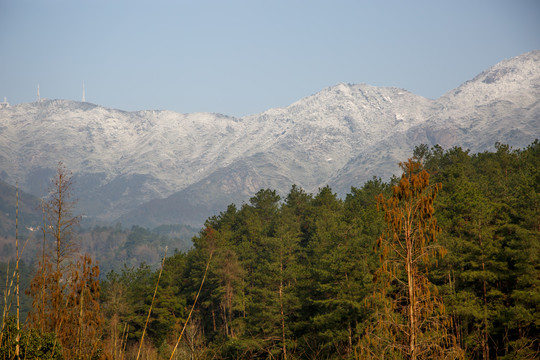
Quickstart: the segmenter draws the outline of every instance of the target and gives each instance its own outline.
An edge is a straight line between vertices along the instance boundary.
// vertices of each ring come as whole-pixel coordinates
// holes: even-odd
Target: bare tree
[[[77,247],[74,238],[74,228],[79,225],[80,217],[73,215],[73,211],[76,201],[72,199],[72,174],[60,161],[57,167],[57,171],[55,176],[52,180],[47,200],[43,202],[43,208],[45,219],[45,232],[50,239],[54,242],[53,249],[51,256],[56,272],[62,272],[63,268],[77,250]]]
[[[99,268],[88,255],[76,259],[77,249],[75,238],[75,229],[81,218],[72,214],[76,202],[72,199],[72,175],[63,164],[59,163],[47,197],[42,203],[43,215],[43,240],[41,257],[37,271],[30,285],[29,293],[33,298],[33,308],[29,315],[30,325],[44,333],[55,333],[62,346],[64,354],[67,358],[88,358],[98,353],[101,319],[99,312]]]

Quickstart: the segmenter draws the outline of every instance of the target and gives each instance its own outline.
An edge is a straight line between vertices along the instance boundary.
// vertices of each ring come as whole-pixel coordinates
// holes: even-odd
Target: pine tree
[[[537,226],[538,208],[535,204],[538,198],[538,141],[523,151],[513,151],[506,145],[496,144],[497,153],[487,152],[470,156],[465,152],[451,149],[438,158],[440,172],[438,178],[446,184],[439,198],[440,220],[446,230],[442,238],[450,253],[443,261],[445,272],[438,277],[448,279],[445,301],[454,319],[455,334],[469,358],[486,359],[496,356],[506,356],[510,358],[526,358],[538,353],[538,345],[534,339],[537,332],[535,316],[537,309],[536,291],[532,290],[538,287],[538,231]]]
[[[428,272],[439,256],[444,255],[445,250],[437,244],[437,236],[440,231],[434,216],[434,201],[442,184],[429,185],[429,173],[422,168],[421,162],[411,160],[400,164],[404,172],[398,184],[393,187],[393,195],[387,199],[381,194],[378,198],[378,204],[384,213],[387,229],[377,240],[381,265],[377,273],[375,292],[373,299],[375,306],[375,322],[367,331],[361,343],[361,356],[365,358],[394,357],[392,358],[422,359],[445,358],[450,351],[456,350],[447,330],[451,325],[449,319],[445,314],[445,308],[436,286],[429,279]]]

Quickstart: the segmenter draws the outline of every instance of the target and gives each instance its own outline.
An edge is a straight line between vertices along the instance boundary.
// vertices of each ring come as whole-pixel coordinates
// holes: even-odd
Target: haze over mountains
[[[169,111],[147,111],[129,112],[101,107],[93,104],[66,100],[48,100],[0,108],[0,178],[13,185],[17,180],[21,189],[38,196],[43,196],[58,162],[62,161],[74,174],[76,196],[79,200],[79,212],[102,222],[153,226],[177,223],[200,225],[207,217],[223,211],[228,204],[246,201],[261,188],[272,188],[285,195],[294,183],[311,193],[328,184],[341,195],[377,175],[386,180],[393,174],[399,174],[398,163],[410,157],[414,146],[424,143],[430,145],[440,144],[444,148],[459,146],[478,152],[493,148],[496,141],[518,148],[526,146],[540,136],[540,51],[534,51],[499,63],[457,88],[434,100],[415,95],[403,89],[345,84],[335,85],[288,106],[240,118],[208,113],[181,114]]]

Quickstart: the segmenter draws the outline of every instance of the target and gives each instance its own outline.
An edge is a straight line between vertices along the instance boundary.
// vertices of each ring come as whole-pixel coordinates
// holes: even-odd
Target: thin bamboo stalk
[[[206,265],[205,271],[198,291],[194,302],[189,313],[180,335],[177,341],[170,357],[170,360],[172,360],[175,352],[180,342],[187,325],[191,317],[193,311],[196,304],[204,283],[207,274],[211,259],[212,259],[213,251],[210,254],[209,259]]]
[[[160,270],[156,284],[156,285],[152,300],[147,317],[141,338],[137,355],[136,359],[138,360],[139,359],[146,330],[149,320],[156,295],[159,284],[160,278],[162,274],[163,269],[167,251],[167,247],[165,250],[165,254],[162,260]]]
[[[15,355],[18,360],[20,357],[20,343],[19,345],[20,339],[20,297],[19,290],[20,292],[19,281],[19,257],[18,234],[18,212],[19,200],[18,185],[18,181],[16,184],[16,205],[15,232],[16,254],[16,299],[17,303],[16,314],[17,332],[16,339],[16,346]]]
[[[125,336],[123,336],[123,338],[120,351],[121,351],[120,355],[120,359],[123,360],[124,358],[127,341],[127,339],[129,332],[129,324],[126,323],[124,330]]]

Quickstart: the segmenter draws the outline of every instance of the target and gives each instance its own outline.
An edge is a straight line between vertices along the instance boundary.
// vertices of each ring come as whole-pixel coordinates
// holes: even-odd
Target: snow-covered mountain
[[[540,136],[540,51],[534,51],[499,63],[438,99],[430,100],[401,89],[376,87],[365,85],[338,84],[288,106],[241,118],[205,113],[181,114],[169,111],[126,112],[74,101],[52,100],[18,105],[0,109],[0,178],[12,184],[18,181],[22,189],[39,196],[43,195],[58,161],[62,161],[75,174],[75,189],[80,212],[103,221],[121,219],[124,224],[137,223],[148,226],[164,223],[183,223],[199,225],[207,216],[220,213],[228,203],[245,201],[261,188],[270,187],[285,195],[293,183],[311,192],[329,183],[340,195],[376,175],[385,178],[398,173],[398,163],[410,156],[414,146],[422,143],[444,147],[461,146],[474,152],[492,149],[496,141],[522,148]]]

